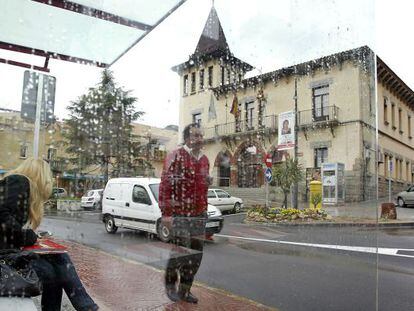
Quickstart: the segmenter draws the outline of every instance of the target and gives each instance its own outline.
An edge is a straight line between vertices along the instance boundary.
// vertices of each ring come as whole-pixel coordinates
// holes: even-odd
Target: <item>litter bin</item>
[[[309,203],[311,208],[317,207],[315,208],[321,208],[322,206],[322,183],[319,181],[315,180],[310,182],[310,187],[309,185],[310,193],[310,198]]]

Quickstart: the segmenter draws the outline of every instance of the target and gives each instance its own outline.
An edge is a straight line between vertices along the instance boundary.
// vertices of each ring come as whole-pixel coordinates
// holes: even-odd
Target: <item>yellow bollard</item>
[[[319,181],[315,180],[310,182],[310,187],[309,185],[310,191],[310,208],[314,208],[315,207],[314,203],[318,203],[316,204],[316,208],[321,208],[322,206],[322,183]]]

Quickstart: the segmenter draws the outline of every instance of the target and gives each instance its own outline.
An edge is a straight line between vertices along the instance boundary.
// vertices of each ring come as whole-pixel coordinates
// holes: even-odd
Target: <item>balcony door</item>
[[[330,86],[326,85],[325,86],[321,86],[319,87],[313,88],[313,120],[316,122],[329,120],[329,107],[328,109],[329,101],[329,87]]]
[[[254,115],[255,111],[254,102],[250,102],[246,103],[246,116],[245,120],[246,124],[246,129],[247,131],[255,129],[254,128]]]

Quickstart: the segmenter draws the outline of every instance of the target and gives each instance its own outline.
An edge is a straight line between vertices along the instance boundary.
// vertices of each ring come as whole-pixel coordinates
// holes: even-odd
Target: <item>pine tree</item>
[[[102,74],[101,80],[97,86],[88,90],[87,94],[82,95],[67,108],[70,113],[70,117],[66,122],[67,129],[64,135],[67,145],[66,151],[73,156],[70,160],[78,172],[83,172],[87,167],[100,166],[105,176],[105,182],[107,181],[110,168],[112,177],[123,176],[129,176],[133,174],[133,158],[139,147],[132,133],[132,122],[142,116],[144,112],[135,110],[136,98],[130,95],[130,91],[126,91],[116,85],[112,72],[105,70]]]

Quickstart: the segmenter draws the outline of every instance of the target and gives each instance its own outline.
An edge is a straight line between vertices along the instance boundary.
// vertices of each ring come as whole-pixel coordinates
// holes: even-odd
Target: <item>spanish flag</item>
[[[230,113],[234,115],[236,119],[239,115],[239,113],[238,100],[236,94],[234,94],[234,96],[231,109],[230,112]]]

